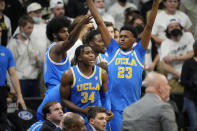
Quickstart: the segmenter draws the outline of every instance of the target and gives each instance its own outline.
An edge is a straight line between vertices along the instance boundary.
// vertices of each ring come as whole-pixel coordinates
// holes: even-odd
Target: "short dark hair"
[[[137,40],[137,38],[138,35],[136,29],[133,27],[129,25],[124,25],[126,26],[121,27],[120,32],[124,30],[130,31]]]
[[[171,37],[171,35],[168,31],[168,26],[169,26],[168,24],[166,31],[165,29],[166,37],[170,39]],[[181,29],[182,31],[183,29],[183,28],[180,23],[179,25]]]
[[[112,22],[104,21],[104,23],[106,26],[107,27],[112,27],[110,26],[114,27],[113,23]]]
[[[96,117],[97,113],[106,113],[106,112],[105,108],[101,107],[93,107],[89,109],[88,112],[87,116],[88,120],[89,121],[92,117],[94,119]]]
[[[49,102],[43,106],[42,111],[44,120],[45,119],[46,121],[46,117],[47,113],[51,113],[49,108],[53,105],[59,103],[56,101],[53,101]]]
[[[84,38],[83,41],[84,44],[88,44],[89,46],[89,42],[93,41],[95,36],[99,34],[100,34],[99,30],[91,30],[91,32],[90,30]]]
[[[18,21],[18,25],[23,27],[27,25],[27,23],[31,23],[34,24],[34,22],[32,18],[33,17],[31,17],[27,15],[23,15],[25,16],[21,16]]]
[[[81,45],[77,47],[75,51],[75,55],[72,62],[72,65],[74,65],[78,64],[79,60],[78,62],[78,58],[84,50],[85,47],[89,47],[92,48],[87,44],[83,45]]]
[[[54,33],[57,34],[61,29],[65,27],[69,28],[71,24],[70,20],[69,20],[64,16],[60,16],[58,17],[53,18],[50,22],[49,20],[49,24],[48,22],[46,29],[46,33],[48,38],[50,41],[54,41],[53,35]]]
[[[143,20],[144,25],[145,23],[145,22],[144,18],[140,15],[137,15],[133,17],[131,21],[131,24],[133,27],[135,20],[140,19],[142,22]]]

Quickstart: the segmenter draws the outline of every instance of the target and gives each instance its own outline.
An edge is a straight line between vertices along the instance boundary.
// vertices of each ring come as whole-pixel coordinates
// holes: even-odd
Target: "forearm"
[[[167,71],[167,72],[172,74],[178,77],[179,79],[180,77],[180,73],[175,70],[172,66],[162,61],[162,65],[164,66],[162,66],[165,71]]]
[[[104,40],[105,46],[107,47],[111,41],[112,38],[108,31],[106,26],[105,25],[101,16],[97,10],[92,0],[86,0],[87,4],[88,3],[90,11],[91,11],[91,13],[95,20],[97,24],[103,40]]]
[[[157,45],[161,45],[161,43],[165,40],[163,39],[162,39],[155,35],[151,35],[152,37],[155,41]]]
[[[84,109],[79,107],[69,100],[62,99],[62,101],[63,105],[64,105],[70,110],[76,112],[85,114],[85,111],[83,110]]]
[[[177,56],[175,58],[175,60],[182,61],[184,61],[190,58],[195,54],[193,53],[195,52],[191,51],[186,54],[187,55]]]
[[[150,16],[149,15],[148,21],[146,25],[144,30],[143,35],[141,42],[144,49],[147,49],[148,47],[149,42],[151,37],[152,28],[156,17],[159,4],[159,0],[154,0]]]
[[[16,92],[18,98],[22,97],[20,86],[19,80],[16,74],[16,72],[14,73],[13,71],[11,75],[10,74],[10,79],[13,86]]]

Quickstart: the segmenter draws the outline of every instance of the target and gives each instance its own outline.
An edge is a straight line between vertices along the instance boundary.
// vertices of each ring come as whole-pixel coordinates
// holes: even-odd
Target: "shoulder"
[[[191,32],[185,32],[184,31],[183,36],[189,38],[187,37],[191,38],[192,37],[193,39],[193,36]],[[193,44],[193,43],[192,42],[192,44]]]

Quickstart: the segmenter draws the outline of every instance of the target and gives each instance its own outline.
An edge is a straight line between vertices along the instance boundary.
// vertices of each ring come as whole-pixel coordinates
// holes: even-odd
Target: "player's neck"
[[[84,75],[89,76],[93,73],[93,66],[88,66],[82,63],[79,63],[78,66],[80,70]]]

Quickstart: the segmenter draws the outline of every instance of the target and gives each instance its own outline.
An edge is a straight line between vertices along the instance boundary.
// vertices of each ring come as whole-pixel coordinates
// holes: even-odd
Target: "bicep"
[[[65,72],[64,73],[62,76],[60,87],[60,93],[61,99],[69,99],[70,97],[71,86],[73,79],[72,81],[73,77],[72,74],[70,70],[69,70]]]

